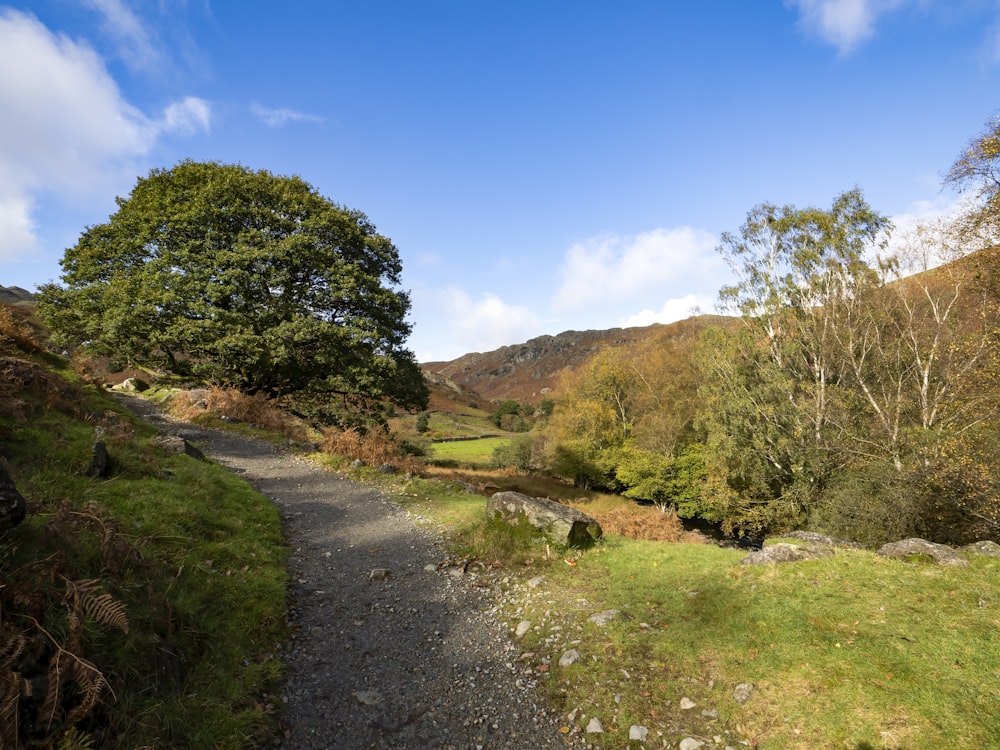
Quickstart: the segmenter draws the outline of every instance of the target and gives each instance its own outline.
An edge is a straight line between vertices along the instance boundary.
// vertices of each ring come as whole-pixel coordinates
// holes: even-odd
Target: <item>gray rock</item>
[[[877,552],[878,555],[891,558],[904,559],[912,555],[930,556],[937,564],[961,567],[968,567],[968,561],[949,547],[918,538],[908,539],[883,545]]]
[[[693,701],[687,697],[682,697],[680,701],[679,705],[682,710],[689,710],[695,708],[697,704]]]
[[[745,704],[751,699],[753,691],[753,685],[748,683],[739,683],[734,689],[733,696],[735,701],[739,704]]]
[[[365,463],[359,459],[355,459],[349,464],[350,468],[355,469],[363,468],[365,465]]]
[[[176,435],[164,435],[156,438],[155,442],[163,449],[172,452],[185,454],[199,460],[205,460],[204,454],[197,448],[192,445],[184,438]]]
[[[392,573],[389,569],[381,568],[377,568],[370,571],[369,581],[386,581],[392,578]]]
[[[545,576],[537,576],[530,579],[526,582],[527,587],[533,589],[539,587],[545,580]]]
[[[600,720],[596,717],[592,717],[588,723],[586,729],[586,733],[591,734],[604,733],[603,725]]]
[[[114,387],[114,390],[117,390],[125,392],[143,392],[149,389],[149,385],[141,379],[136,377],[131,377]]]
[[[580,660],[580,653],[575,649],[570,649],[562,654],[558,662],[560,667],[568,667]]]
[[[105,442],[98,440],[93,444],[91,461],[86,472],[87,476],[92,478],[105,479],[110,475],[111,461]]]
[[[993,541],[983,540],[962,547],[962,550],[968,553],[996,558],[1000,558],[1000,545]]]
[[[597,625],[600,627],[605,627],[620,616],[620,611],[616,609],[612,609],[591,615],[588,619],[588,621]]]
[[[374,706],[381,703],[381,696],[375,690],[365,690],[361,691],[353,691],[352,694],[356,699],[360,703],[363,705]]]
[[[696,750],[704,746],[704,742],[694,738],[689,737],[682,740],[679,745],[679,750]]]
[[[531,622],[527,620],[523,620],[519,622],[515,629],[515,634],[517,638],[521,638],[530,630],[531,626]]]
[[[546,498],[535,498],[520,493],[507,491],[495,493],[487,501],[487,513],[492,517],[499,517],[516,526],[520,519],[526,519],[529,524],[540,531],[554,543],[574,547],[590,547],[604,534],[597,521],[577,509]]]
[[[740,565],[769,564],[812,560],[834,555],[834,550],[828,547],[816,546],[801,547],[790,543],[778,543],[752,553],[740,561]]]
[[[640,725],[632,725],[629,730],[629,740],[634,741],[645,742],[648,736],[648,728]]]
[[[849,548],[854,549],[863,549],[862,545],[852,541],[840,539],[816,532],[802,531],[797,530],[779,535],[783,538],[791,538],[807,542],[811,544],[815,544]]]

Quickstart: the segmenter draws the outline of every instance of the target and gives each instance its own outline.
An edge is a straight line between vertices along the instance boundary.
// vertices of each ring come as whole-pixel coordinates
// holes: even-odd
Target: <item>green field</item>
[[[480,466],[489,465],[495,448],[505,445],[511,440],[506,437],[491,437],[481,439],[450,442],[434,443],[429,458],[430,463],[441,465],[457,465]]]

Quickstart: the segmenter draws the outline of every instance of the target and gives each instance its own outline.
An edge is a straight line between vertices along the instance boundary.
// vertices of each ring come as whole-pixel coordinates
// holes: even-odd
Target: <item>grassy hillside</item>
[[[80,382],[63,360],[47,355],[17,318],[0,320],[0,427],[4,464],[29,505],[25,521],[0,535],[0,746],[79,748],[248,748],[273,733],[273,698],[281,679],[280,645],[285,636],[285,557],[279,516],[272,503],[218,465],[166,452],[156,444],[154,430],[126,415],[103,389]],[[112,457],[112,472],[104,479],[87,475],[94,442],[101,439]]]

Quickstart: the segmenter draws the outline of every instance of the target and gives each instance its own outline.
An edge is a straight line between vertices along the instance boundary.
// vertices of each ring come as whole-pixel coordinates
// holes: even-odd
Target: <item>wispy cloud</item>
[[[0,258],[15,259],[39,250],[32,219],[38,198],[43,192],[58,199],[87,200],[106,185],[117,186],[137,173],[136,161],[149,152],[161,136],[186,135],[208,130],[212,114],[208,103],[193,96],[167,106],[159,117],[149,117],[125,100],[102,60],[89,45],[51,32],[33,16],[8,9],[0,11],[0,71],[18,71],[16,75],[0,73],[0,110],[8,116],[0,117]]]
[[[800,28],[835,46],[840,54],[847,56],[875,35],[876,22],[879,18],[907,4],[913,0],[787,0],[786,4],[800,11]]]
[[[669,323],[686,319],[694,315],[714,311],[715,299],[701,295],[689,294],[684,297],[666,300],[659,310],[646,309],[629,316],[621,323],[621,327],[642,327],[658,323]]]
[[[578,309],[603,302],[620,302],[661,289],[664,285],[682,283],[693,287],[722,266],[714,250],[717,240],[710,232],[690,227],[672,229],[659,229],[629,237],[609,236],[594,238],[575,244],[566,252],[561,271],[562,282],[552,301],[553,308],[561,311]]]
[[[101,15],[103,31],[110,37],[120,56],[130,68],[145,71],[153,70],[162,60],[162,56],[149,30],[122,0],[83,0],[83,4]]]
[[[302,122],[322,122],[322,118],[318,116],[286,108],[269,108],[254,102],[251,106],[251,112],[260,120],[270,127],[283,127],[289,123]]]
[[[488,293],[474,300],[464,290],[449,287],[443,294],[441,298],[447,318],[452,343],[461,351],[490,351],[504,345],[524,340],[536,334],[540,322],[538,316],[528,308],[506,303],[495,294]]]

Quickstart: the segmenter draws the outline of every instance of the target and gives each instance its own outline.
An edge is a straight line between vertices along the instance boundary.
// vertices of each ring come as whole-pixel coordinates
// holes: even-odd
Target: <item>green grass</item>
[[[494,437],[481,439],[439,443],[433,443],[429,459],[432,463],[442,465],[478,466],[486,466],[490,464],[495,448],[508,444],[511,439],[507,437]]]
[[[599,716],[607,730],[597,747],[626,749],[630,724],[647,725],[659,746],[674,747],[686,736],[723,739],[723,743],[767,749],[880,748],[907,750],[936,747],[1000,748],[1000,560],[970,556],[970,567],[962,569],[881,558],[870,552],[839,550],[833,558],[774,566],[740,566],[744,552],[707,545],[642,542],[615,537],[584,553],[574,551],[575,567],[545,559],[536,540],[505,540],[506,531],[486,524],[482,498],[428,482],[410,486],[403,499],[451,529],[457,550],[491,560],[507,546],[516,551],[507,560],[513,571],[525,570],[524,576],[545,572],[546,582],[507,614],[511,628],[523,618],[537,625],[518,645],[520,652],[535,654],[521,664],[541,679],[553,707],[564,716],[577,707],[586,716]],[[624,614],[604,629],[587,621],[592,613],[614,608]],[[569,668],[558,668],[558,659],[576,638],[583,659]],[[739,705],[732,692],[739,682],[754,685],[752,700]],[[587,719],[578,719],[567,731],[581,733]],[[681,710],[682,697],[696,702],[696,709]]]
[[[280,645],[286,635],[285,616],[286,556],[278,511],[266,498],[217,465],[162,451],[153,444],[153,429],[113,419],[104,437],[115,465],[111,478],[102,481],[84,476],[94,438],[94,426],[57,411],[40,411],[25,424],[4,421],[11,473],[29,503],[29,517],[0,540],[0,565],[7,594],[31,586],[34,606],[45,609],[44,625],[57,639],[67,632],[62,576],[72,580],[101,579],[103,589],[123,605],[131,624],[127,635],[88,623],[81,649],[106,677],[111,691],[81,728],[98,747],[248,748],[272,734],[275,724],[272,704],[282,676]],[[110,410],[115,405],[104,393],[86,392],[87,409]],[[38,655],[44,657],[44,640],[26,626]],[[27,625],[7,604],[6,621]],[[45,661],[33,667],[45,674]]]

